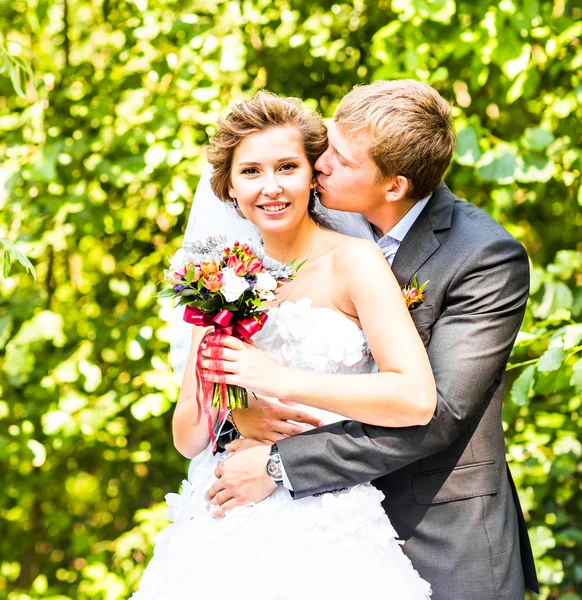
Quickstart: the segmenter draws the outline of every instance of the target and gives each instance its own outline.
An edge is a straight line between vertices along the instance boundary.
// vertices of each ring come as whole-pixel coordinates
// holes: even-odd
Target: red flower
[[[247,268],[243,262],[241,261],[240,261],[235,264],[232,267],[235,274],[238,276],[244,277],[247,273]]]
[[[248,272],[248,273],[252,274],[256,274],[260,272],[262,270],[263,266],[261,260],[257,257],[253,257],[249,262],[247,266]]]

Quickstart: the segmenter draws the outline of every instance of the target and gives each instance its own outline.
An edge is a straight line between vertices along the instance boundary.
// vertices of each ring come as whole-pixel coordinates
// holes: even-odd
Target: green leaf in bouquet
[[[186,282],[189,286],[190,285],[194,277],[195,271],[195,267],[194,265],[190,265],[186,274]]]
[[[174,296],[174,292],[173,289],[169,288],[160,291],[155,294],[155,297],[165,298]]]
[[[177,293],[179,294],[178,295],[185,297],[190,297],[198,294],[198,291],[191,288],[186,288]]]
[[[306,259],[297,264],[294,269],[294,275],[297,275],[302,267],[309,261],[309,258],[306,258]]]
[[[522,372],[515,381],[512,386],[510,393],[510,398],[512,402],[518,406],[525,406],[527,402],[530,392],[533,386],[535,371],[535,365],[528,365]]]

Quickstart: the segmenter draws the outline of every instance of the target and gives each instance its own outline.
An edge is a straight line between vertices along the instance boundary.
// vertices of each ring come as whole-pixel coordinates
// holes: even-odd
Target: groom
[[[516,491],[506,463],[501,414],[505,367],[525,311],[529,284],[528,258],[523,247],[480,209],[455,197],[441,179],[451,160],[455,139],[448,105],[432,87],[410,80],[380,82],[355,88],[342,99],[329,130],[329,148],[316,164],[321,202],[329,209],[361,213],[370,236],[376,239],[401,286],[428,281],[423,302],[411,310],[411,316],[427,348],[437,385],[438,401],[434,417],[428,425],[408,428],[386,428],[345,420],[278,441],[274,449],[270,445],[247,448],[249,441],[235,441],[229,448],[238,452],[217,467],[218,480],[208,493],[209,500],[217,506],[234,497],[238,504],[260,501],[282,482],[297,499],[370,481],[386,495],[383,504],[416,570],[433,586],[433,600],[523,600],[525,587],[538,591],[532,553]],[[243,436],[272,439],[265,423],[286,420],[285,408],[259,402],[245,411],[235,411],[234,422]]]

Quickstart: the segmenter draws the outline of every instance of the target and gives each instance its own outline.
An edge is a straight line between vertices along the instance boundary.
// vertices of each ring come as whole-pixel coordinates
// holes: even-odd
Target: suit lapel
[[[455,198],[443,181],[433,195],[403,240],[395,255],[392,266],[392,270],[400,286],[408,285],[421,267],[439,247],[440,243],[434,232],[450,228]]]

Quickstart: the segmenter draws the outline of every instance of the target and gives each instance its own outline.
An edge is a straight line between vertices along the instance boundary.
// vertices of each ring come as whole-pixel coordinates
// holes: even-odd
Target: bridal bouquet
[[[301,266],[294,267],[294,262],[286,265],[277,261],[265,254],[261,247],[249,242],[231,242],[220,235],[188,244],[176,252],[170,263],[170,268],[164,271],[164,284],[168,287],[157,294],[161,297],[173,297],[177,299],[177,306],[185,305],[184,320],[197,326],[212,327],[205,335],[199,347],[196,366],[198,422],[202,411],[206,414],[211,428],[210,407],[220,408],[220,421],[228,409],[247,408],[247,391],[237,386],[227,385],[224,381],[215,383],[201,376],[201,350],[208,345],[212,352],[212,360],[218,364],[222,358],[223,349],[222,340],[229,335],[245,341],[249,339],[264,326],[267,318],[263,302],[275,300],[275,290],[284,283],[292,280]]]

